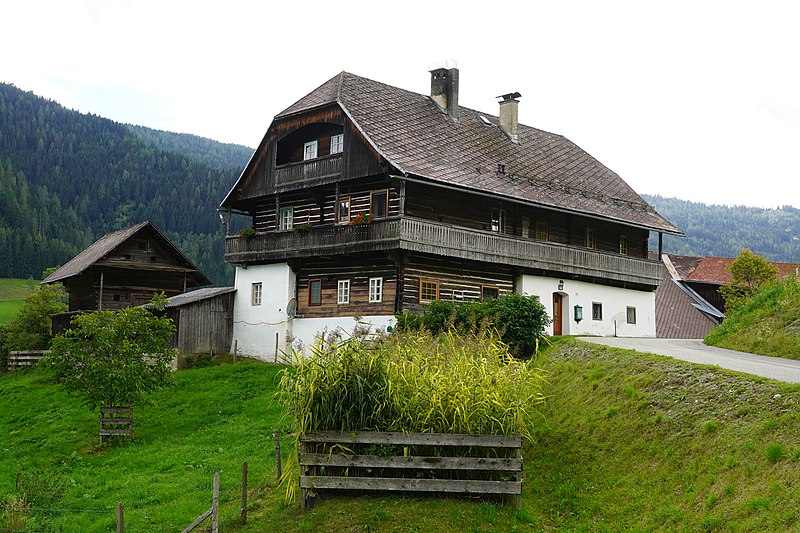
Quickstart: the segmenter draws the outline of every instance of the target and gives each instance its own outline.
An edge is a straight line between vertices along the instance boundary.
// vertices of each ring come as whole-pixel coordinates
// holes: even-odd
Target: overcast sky
[[[65,106],[120,121],[256,147],[275,114],[342,70],[420,93],[430,93],[430,68],[456,65],[460,70],[460,104],[497,115],[497,94],[520,91],[520,122],[568,137],[623,177],[636,191],[702,202],[770,207],[800,204],[800,2],[609,1],[427,2],[412,0],[391,2],[305,1],[57,1],[14,0],[2,3],[3,29],[0,33],[0,79],[59,102]]]

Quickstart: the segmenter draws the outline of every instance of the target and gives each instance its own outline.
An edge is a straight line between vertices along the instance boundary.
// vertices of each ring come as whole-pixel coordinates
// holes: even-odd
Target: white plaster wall
[[[393,315],[360,316],[357,323],[353,317],[307,318],[294,318],[290,324],[291,335],[293,339],[293,347],[302,353],[308,354],[308,347],[316,342],[320,335],[327,336],[334,332],[340,333],[342,338],[349,338],[357,326],[359,329],[368,328],[370,333],[384,333],[395,326],[396,320]]]
[[[561,293],[563,309],[562,330],[563,335],[587,335],[633,337],[655,337],[655,292],[647,292],[563,279],[564,285],[562,290],[558,289],[560,279],[527,275],[522,275],[517,278],[517,290],[521,295],[538,296],[552,318],[553,308],[553,292]],[[600,321],[592,319],[592,305],[595,301],[602,304],[603,315]],[[636,324],[627,324],[627,307],[636,307]],[[574,305],[580,305],[583,309],[583,320],[577,323],[574,319]],[[547,329],[547,334],[551,335],[553,331],[551,324]]]
[[[295,294],[296,276],[286,263],[266,265],[251,265],[247,267],[237,266],[235,280],[236,294],[233,315],[233,344],[238,346],[238,353],[271,361],[275,359],[277,334],[277,351],[286,351],[289,331],[289,321],[285,306]],[[251,292],[253,283],[262,282],[262,304],[257,306],[252,305]],[[231,351],[235,348],[232,344]]]

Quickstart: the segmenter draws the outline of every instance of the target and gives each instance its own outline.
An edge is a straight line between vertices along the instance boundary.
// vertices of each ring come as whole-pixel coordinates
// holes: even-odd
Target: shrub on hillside
[[[503,342],[507,344],[512,354],[517,357],[530,357],[535,352],[538,341],[544,334],[544,329],[551,321],[544,306],[534,297],[527,297],[514,293],[510,293],[495,299],[479,302],[458,303],[438,300],[431,303],[421,315],[406,313],[397,316],[397,331],[417,331],[424,327],[435,336],[452,329],[462,333],[475,333],[484,328],[492,328],[498,331]]]

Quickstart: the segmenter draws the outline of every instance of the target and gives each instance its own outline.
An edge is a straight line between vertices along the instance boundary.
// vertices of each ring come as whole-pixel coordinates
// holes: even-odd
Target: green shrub
[[[785,452],[782,446],[776,443],[771,443],[766,448],[766,457],[769,463],[774,464],[778,462],[785,456]]]
[[[510,352],[517,357],[529,357],[535,353],[539,340],[544,334],[544,329],[551,321],[544,306],[533,297],[527,297],[514,293],[509,293],[498,298],[481,302],[472,302],[458,303],[438,300],[431,303],[421,315],[406,313],[397,316],[397,331],[417,331],[423,327],[435,335],[454,329],[461,333],[473,334],[487,327],[498,331],[503,342],[508,345]]]

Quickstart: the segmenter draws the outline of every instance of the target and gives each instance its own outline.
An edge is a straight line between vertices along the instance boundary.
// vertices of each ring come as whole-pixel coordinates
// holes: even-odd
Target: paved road
[[[795,360],[757,355],[704,345],[701,340],[641,338],[597,337],[580,337],[579,340],[615,347],[668,356],[695,363],[720,366],[724,368],[791,383],[800,383],[800,360]]]

